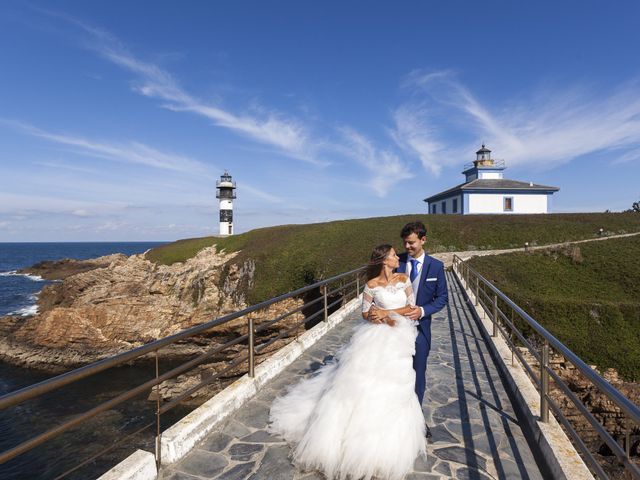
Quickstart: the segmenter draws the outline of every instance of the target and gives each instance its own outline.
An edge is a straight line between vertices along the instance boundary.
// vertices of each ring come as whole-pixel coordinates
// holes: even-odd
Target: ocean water
[[[61,422],[153,377],[154,365],[136,365],[111,369],[67,387],[0,412],[0,452],[6,451]],[[0,466],[0,479],[6,480],[54,478],[83,459],[110,445],[114,438],[153,419],[155,404],[142,396],[121,407],[110,410],[90,423],[75,429]],[[41,261],[65,258],[86,259],[116,253],[132,254],[141,253],[162,242],[128,242],[124,243],[0,243],[0,315],[24,316],[35,312],[38,293],[48,282],[36,277],[16,274],[16,270],[30,266]],[[153,452],[152,430],[148,436],[135,438],[135,442],[120,448],[72,474],[68,478],[95,478],[142,445]],[[0,396],[54,376],[45,372],[20,368],[0,362]],[[179,409],[164,420],[170,424],[187,411]]]

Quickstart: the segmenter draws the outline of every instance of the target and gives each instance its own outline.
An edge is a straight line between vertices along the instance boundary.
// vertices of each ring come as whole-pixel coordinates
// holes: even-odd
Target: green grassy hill
[[[401,249],[400,229],[409,221],[422,220],[429,230],[426,248],[430,252],[434,252],[518,247],[527,242],[538,245],[597,237],[599,228],[603,228],[608,235],[640,231],[640,215],[632,213],[596,213],[585,214],[520,215],[516,216],[496,215],[448,216],[419,214],[340,221],[302,225],[288,225],[258,229],[226,238],[209,237],[183,240],[159,247],[148,253],[148,258],[158,263],[170,264],[188,259],[203,248],[214,244],[227,251],[241,251],[234,261],[239,264],[250,258],[256,263],[255,286],[247,295],[251,304],[297,288],[312,281],[331,276],[364,264],[374,246],[383,243],[390,243]]]
[[[640,381],[640,236],[581,244],[566,248],[528,253],[517,253],[490,257],[477,257],[471,260],[471,265],[479,271],[585,361],[603,368],[614,367],[628,380]]]

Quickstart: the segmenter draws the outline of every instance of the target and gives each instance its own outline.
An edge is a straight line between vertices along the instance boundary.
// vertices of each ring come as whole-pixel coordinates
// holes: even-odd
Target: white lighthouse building
[[[220,228],[219,232],[221,236],[233,235],[233,201],[236,197],[235,191],[236,185],[226,170],[220,178],[220,180],[216,182],[217,192],[216,196],[219,200],[219,216]]]
[[[491,151],[483,145],[476,153],[476,160],[464,166],[465,182],[452,188],[436,194],[423,200],[428,203],[428,210],[430,214],[526,214],[547,213],[551,211],[552,195],[560,189],[558,187],[539,185],[532,182],[523,182],[504,178],[505,163],[503,160],[495,161],[491,158]]]

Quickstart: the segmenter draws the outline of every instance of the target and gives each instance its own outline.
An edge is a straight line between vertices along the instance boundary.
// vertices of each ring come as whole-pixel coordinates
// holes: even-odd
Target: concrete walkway
[[[448,478],[465,479],[543,479],[542,475],[522,431],[511,402],[470,310],[466,305],[461,291],[452,275],[448,274],[450,302],[448,307],[434,317],[432,326],[433,342],[427,373],[428,385],[423,410],[434,437],[428,441],[428,457],[416,459],[413,472],[407,476],[407,480]],[[159,476],[163,480],[228,479],[308,480],[325,478],[317,472],[302,472],[293,467],[288,458],[291,449],[281,439],[266,432],[270,402],[289,385],[317,370],[349,339],[353,326],[362,319],[356,311],[352,316],[336,327],[271,382],[253,399],[216,431],[211,434],[180,462],[163,468]]]

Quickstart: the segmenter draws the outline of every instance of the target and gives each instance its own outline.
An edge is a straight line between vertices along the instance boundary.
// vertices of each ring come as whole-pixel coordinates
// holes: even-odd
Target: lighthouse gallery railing
[[[161,415],[179,405],[200,389],[237,370],[245,361],[249,376],[253,376],[256,357],[266,353],[266,349],[276,341],[297,334],[301,326],[316,319],[326,321],[331,309],[336,308],[359,295],[361,285],[360,276],[364,266],[282,295],[145,345],[7,394],[0,397],[0,411],[7,409],[109,369],[127,364],[134,360],[151,356],[155,358],[155,376],[136,387],[128,390],[107,401],[100,403],[92,408],[9,449],[0,453],[0,465],[68,431],[85,423],[98,415],[141,395],[156,390],[156,408],[154,420],[120,438],[107,447],[63,472],[54,478],[63,478],[126,442],[132,437],[155,426],[156,442],[156,461],[159,466],[161,460],[160,437]],[[242,317],[247,317],[247,333],[215,347],[162,374],[159,370],[160,349],[204,333]],[[246,345],[246,351],[228,363],[226,367],[191,387],[166,403],[162,402],[159,389],[161,383],[185,373],[206,362],[216,355],[236,345]],[[254,326],[254,313],[285,300],[295,298],[319,290],[319,296],[272,319]],[[310,307],[315,307],[316,312],[294,323],[267,340],[259,344],[259,334],[269,329],[279,322]]]

